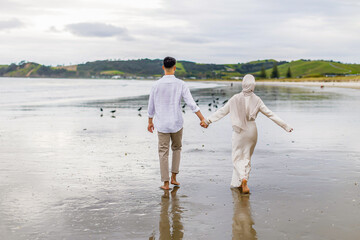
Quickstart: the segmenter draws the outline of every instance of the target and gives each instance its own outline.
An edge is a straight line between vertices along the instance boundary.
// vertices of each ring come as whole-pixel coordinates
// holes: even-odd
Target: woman
[[[257,142],[257,128],[255,122],[258,112],[261,112],[285,130],[291,132],[294,130],[281,119],[265,106],[262,100],[253,92],[255,88],[255,79],[253,75],[248,74],[243,78],[242,85],[242,92],[233,96],[224,106],[201,123],[201,126],[206,127],[210,124],[219,120],[230,113],[233,130],[232,139],[232,161],[234,166],[231,184],[232,187],[238,187],[242,193],[249,193],[250,191],[247,182],[249,177],[249,173],[251,169],[251,157]]]

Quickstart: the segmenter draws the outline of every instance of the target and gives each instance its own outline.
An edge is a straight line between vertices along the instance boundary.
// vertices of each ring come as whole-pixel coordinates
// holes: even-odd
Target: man
[[[175,77],[174,75],[176,68],[176,60],[171,57],[166,57],[163,62],[163,66],[162,67],[165,75],[154,84],[150,93],[148,107],[148,115],[149,119],[148,124],[148,131],[153,133],[155,127],[158,132],[158,148],[160,164],[161,180],[164,184],[160,188],[165,190],[169,190],[169,166],[168,162],[169,152],[169,145],[171,140],[172,157],[171,184],[176,185],[180,185],[176,178],[179,171],[180,157],[182,144],[183,122],[181,107],[181,99],[183,99],[190,108],[198,117],[204,125],[205,120],[193,98],[185,82]]]

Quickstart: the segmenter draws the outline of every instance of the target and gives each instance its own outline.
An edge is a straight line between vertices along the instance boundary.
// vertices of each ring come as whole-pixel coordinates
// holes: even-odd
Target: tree
[[[265,68],[266,67],[262,66],[261,71],[259,77],[263,79],[266,79],[267,77],[266,73]]]
[[[272,68],[271,78],[279,78],[280,76],[277,66],[277,64],[278,63],[274,62],[273,69]]]
[[[288,78],[292,78],[292,74],[290,66],[289,67],[287,71],[286,77]]]
[[[23,60],[19,62],[18,65],[21,66],[26,64],[26,62],[27,61]]]

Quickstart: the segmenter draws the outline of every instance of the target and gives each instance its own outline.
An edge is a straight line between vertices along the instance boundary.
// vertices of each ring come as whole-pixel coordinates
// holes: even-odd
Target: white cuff
[[[197,105],[196,107],[193,111],[193,113],[195,113],[201,110],[200,109]]]

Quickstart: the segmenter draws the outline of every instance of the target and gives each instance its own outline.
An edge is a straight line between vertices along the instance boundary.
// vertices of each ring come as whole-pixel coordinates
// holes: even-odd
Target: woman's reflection
[[[253,229],[254,222],[251,215],[251,211],[249,199],[250,195],[244,195],[240,193],[239,189],[235,188],[232,188],[232,193],[234,205],[234,211],[232,229],[232,239],[235,240],[245,239],[248,240],[257,239],[256,232],[254,228]]]
[[[184,234],[183,230],[183,226],[181,220],[181,216],[182,210],[179,204],[179,200],[176,194],[179,188],[175,186],[171,192],[165,190],[163,195],[161,199],[161,207],[159,227],[160,235],[160,240],[168,240],[172,239],[173,240],[182,239]],[[169,215],[172,217],[170,222]],[[171,204],[170,213],[169,208]]]

